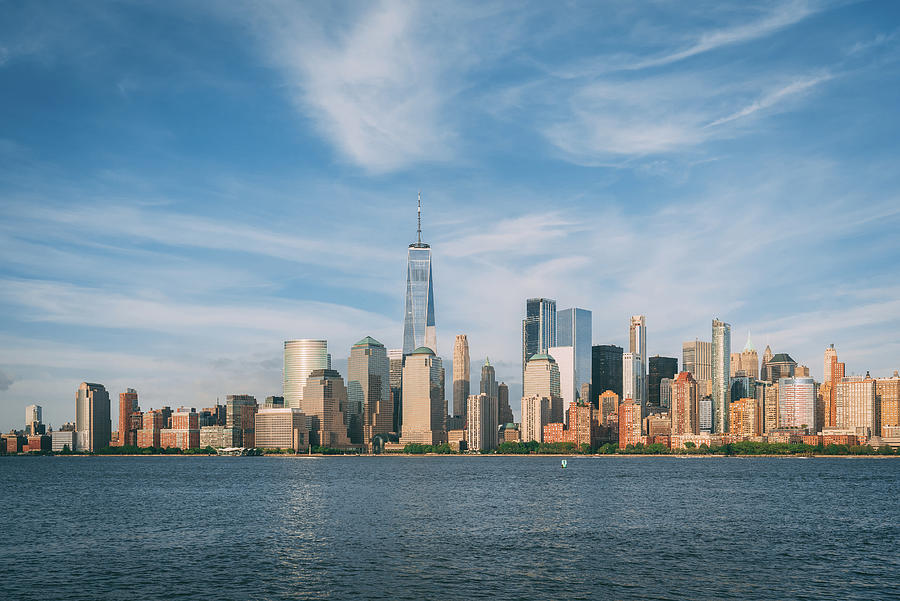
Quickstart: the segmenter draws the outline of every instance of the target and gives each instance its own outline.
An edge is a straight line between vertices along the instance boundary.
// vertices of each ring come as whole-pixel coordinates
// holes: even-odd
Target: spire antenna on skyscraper
[[[421,245],[421,191],[418,191],[418,198],[417,221],[417,243]]]

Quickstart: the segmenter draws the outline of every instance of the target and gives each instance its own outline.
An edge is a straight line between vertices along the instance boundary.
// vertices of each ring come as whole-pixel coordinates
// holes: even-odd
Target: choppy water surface
[[[881,459],[649,458],[571,458],[563,471],[558,458],[510,457],[343,458],[107,457],[25,457],[0,459],[0,505],[3,543],[0,547],[0,589],[8,599],[468,599],[472,598],[599,599],[900,599],[900,460]]]

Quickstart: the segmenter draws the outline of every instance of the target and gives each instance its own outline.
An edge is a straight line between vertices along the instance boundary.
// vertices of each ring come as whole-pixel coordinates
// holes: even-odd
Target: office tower
[[[327,350],[327,340],[301,339],[284,341],[283,395],[286,407],[297,408],[303,408],[303,392],[310,374],[316,369],[330,369],[330,356]]]
[[[845,364],[838,361],[838,355],[832,343],[824,352],[822,390],[824,409],[824,423],[825,427],[835,427],[836,421],[836,391],[837,385],[843,378],[845,374]]]
[[[660,408],[668,409],[671,407],[672,399],[672,386],[674,382],[674,378],[664,378],[660,381],[659,392],[659,398]]]
[[[543,352],[532,356],[526,366],[523,387],[523,397],[546,397],[550,404],[550,422],[559,423],[563,421],[563,407],[561,395],[560,376],[559,369],[553,357]]]
[[[390,349],[388,352],[390,374],[389,378],[390,382],[390,392],[393,403],[393,422],[392,431],[398,435],[400,434],[402,423],[402,381],[403,359],[402,349]]]
[[[794,377],[810,377],[810,370],[808,366],[798,364],[795,368]]]
[[[622,393],[623,402],[629,399],[636,402],[640,395],[641,390],[640,373],[640,356],[630,352],[623,354],[622,363],[623,368]]]
[[[850,429],[855,430],[857,434],[867,436],[875,435],[875,399],[876,391],[875,380],[868,377],[843,377],[836,387],[836,427],[840,429]]]
[[[440,382],[441,361],[429,347],[420,347],[406,357],[403,369],[403,416],[400,442],[404,444],[411,443],[434,445],[444,442],[444,423],[445,409]]]
[[[265,400],[262,408],[268,409],[277,408],[284,408],[284,396],[268,396]]]
[[[470,450],[481,451],[497,449],[498,443],[498,406],[496,397],[492,397],[483,392],[477,395],[469,395],[467,406],[467,441]]]
[[[700,434],[700,408],[696,382],[690,372],[682,370],[672,382],[671,387],[671,403],[670,407],[671,425],[670,431],[672,436],[688,434]]]
[[[347,384],[349,429],[351,442],[357,445],[363,443],[368,451],[371,447],[374,437],[379,434],[385,436],[393,429],[393,404],[390,389],[390,367],[387,351],[382,343],[368,336],[351,347],[350,356],[348,360],[348,379]]]
[[[715,318],[712,322],[712,364],[713,432],[718,433],[728,433],[728,405],[730,401],[730,351],[731,347],[730,340],[730,325]]]
[[[480,392],[492,398],[497,399],[498,395],[498,384],[496,380],[495,371],[494,367],[490,363],[489,358],[486,359],[481,371]]]
[[[79,451],[95,452],[110,445],[111,436],[110,403],[109,395],[104,386],[100,384],[82,382],[76,393],[76,430],[77,446]]]
[[[227,441],[232,443],[228,446],[251,448],[255,447],[255,415],[258,409],[258,405],[254,396],[242,394],[227,395],[225,405],[226,409],[225,434]]]
[[[769,345],[767,344],[766,348],[763,355],[760,367],[760,375],[759,379],[773,383],[778,380],[773,380],[770,376],[768,366],[768,362],[773,358],[773,354]]]
[[[660,384],[663,379],[674,379],[678,371],[678,362],[677,358],[663,357],[657,355],[649,358],[648,363],[648,406],[658,407],[662,406],[661,399]]]
[[[543,298],[532,298],[526,300],[526,315],[522,325],[522,361],[523,381],[524,381],[526,365],[533,355],[548,353],[551,346],[556,346],[557,328],[556,320],[557,316],[555,300]]]
[[[877,414],[876,418],[877,434],[883,437],[892,438],[900,437],[900,376],[896,370],[891,378],[879,378],[875,380],[876,394],[876,408]]]
[[[567,416],[568,430],[572,441],[578,449],[583,445],[594,446],[595,438],[595,416],[593,407],[590,403],[578,401],[580,402],[570,404],[567,410]]]
[[[598,400],[599,418],[599,422],[601,426],[607,425],[608,417],[613,414],[617,414],[619,402],[619,398],[618,394],[611,390],[607,390],[598,396]]]
[[[634,401],[642,406],[642,412],[646,413],[646,407],[648,399],[647,363],[648,357],[647,353],[646,332],[646,319],[644,315],[631,316],[629,331],[630,352],[638,357],[639,363],[639,370],[636,375],[636,383]]]
[[[815,430],[815,408],[816,396],[815,383],[812,378],[804,377],[785,377],[778,380],[778,414],[779,428],[800,428],[809,431]]]
[[[772,383],[766,382],[764,386],[757,391],[762,390],[764,430],[767,433],[780,427],[778,407],[779,387],[778,382]]]
[[[255,431],[256,447],[263,449],[291,449],[296,452],[309,450],[309,437],[308,418],[303,412],[296,408],[274,407],[266,407],[258,411],[255,417]]]
[[[456,336],[454,347],[453,364],[453,403],[450,415],[455,416],[462,416],[466,409],[466,405],[470,390],[470,359],[468,342],[466,335],[461,334]]]
[[[549,349],[548,354],[555,360],[560,376],[560,395],[562,399],[562,406],[565,408],[577,400],[575,357],[574,347],[570,346],[554,346]]]
[[[345,413],[347,402],[347,391],[342,377],[337,371],[330,369],[315,369],[309,376],[303,392],[303,404],[300,408],[309,419],[310,445],[332,448],[346,448],[352,444],[347,434]]]
[[[25,431],[26,435],[42,435],[46,433],[46,429],[42,422],[42,407],[35,404],[33,404],[26,407],[25,414]]]
[[[543,430],[544,426],[551,422],[551,407],[550,398],[545,396],[533,395],[523,397],[521,404],[522,419],[521,428],[521,438],[522,442],[528,442],[532,441],[543,442]]]
[[[138,395],[135,389],[129,388],[125,392],[119,394],[118,438],[118,446],[137,446],[137,433],[142,427],[142,418],[138,403]]]
[[[743,350],[739,353],[731,353],[730,376],[743,375],[748,377],[754,380],[758,379],[759,373],[758,355],[752,344],[750,336],[748,331],[748,340]]]
[[[712,343],[696,340],[683,343],[683,354],[682,365],[683,371],[689,371],[695,380],[712,380]]]
[[[588,310],[577,308],[563,309],[557,312],[557,339],[555,347],[573,347],[574,385],[575,395],[578,400],[588,400],[580,398],[583,385],[591,383],[592,359],[592,313]]]
[[[619,431],[618,440],[620,449],[624,449],[629,445],[634,445],[642,441],[641,432],[642,425],[641,408],[638,404],[627,398],[618,406],[618,423]]]
[[[797,364],[787,353],[777,353],[767,363],[767,373],[770,382],[777,382],[783,378],[792,378],[796,375],[795,370]]]
[[[615,345],[597,345],[592,347],[591,396],[591,402],[597,407],[599,395],[607,391],[611,391],[621,397],[622,393],[623,376],[622,372],[623,362],[623,348]]]
[[[733,376],[730,380],[730,385],[729,402],[733,402],[744,398],[755,397],[755,385],[756,381],[748,376],[744,375],[744,371],[738,371],[738,375]]]
[[[408,246],[408,263],[406,303],[403,338],[403,356],[411,355],[417,348],[426,347],[437,352],[432,273],[432,255],[430,246],[421,240],[421,198],[419,195],[418,214],[417,241]]]
[[[762,414],[759,403],[756,398],[743,398],[730,403],[730,434],[741,437],[753,437],[762,435]]]
[[[509,388],[505,383],[501,382],[498,386],[498,425],[511,423],[515,420],[509,402]]]
[[[699,418],[698,420],[701,433],[711,433],[713,424],[712,417],[712,397],[708,395],[701,397],[698,402]]]

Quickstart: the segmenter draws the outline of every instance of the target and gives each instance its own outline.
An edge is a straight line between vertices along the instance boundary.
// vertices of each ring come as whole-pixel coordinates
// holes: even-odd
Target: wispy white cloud
[[[347,160],[372,172],[386,172],[424,161],[446,160],[453,154],[454,132],[443,109],[449,91],[442,86],[448,64],[420,26],[422,11],[416,4],[409,2],[380,2],[368,5],[345,26],[327,30],[319,25],[309,5],[266,5],[256,19],[257,33],[271,61],[283,69],[286,82],[298,106]]]
[[[785,86],[770,92],[736,112],[709,123],[706,127],[714,127],[749,116],[762,110],[769,109],[791,97],[801,94],[820,84],[834,78],[830,73],[822,75],[798,79]]]
[[[667,65],[726,46],[738,44],[765,37],[797,23],[818,12],[807,0],[796,0],[792,2],[777,4],[774,9],[755,21],[703,33],[688,47],[663,55],[620,66],[621,70],[637,70]]]

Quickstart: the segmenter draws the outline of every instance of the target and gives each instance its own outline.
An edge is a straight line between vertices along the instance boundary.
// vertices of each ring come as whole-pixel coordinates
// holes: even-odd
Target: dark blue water
[[[4,599],[468,599],[472,598],[601,599],[900,599],[900,461],[891,459],[631,458],[573,458],[562,471],[559,459],[526,457],[318,458],[135,457],[131,458],[21,457],[0,459],[0,505],[3,539],[0,548],[0,590]]]

